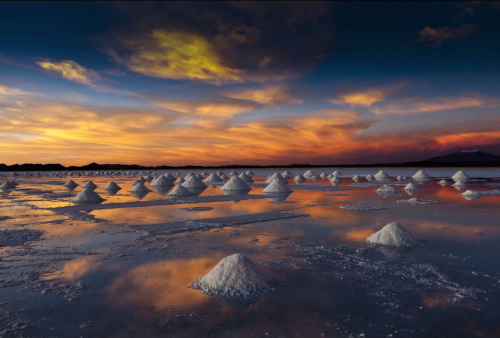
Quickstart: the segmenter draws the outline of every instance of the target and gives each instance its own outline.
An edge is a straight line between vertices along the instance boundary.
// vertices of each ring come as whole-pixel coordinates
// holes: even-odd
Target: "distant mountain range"
[[[102,171],[119,170],[123,171],[150,170],[162,170],[216,168],[291,168],[314,167],[462,167],[466,166],[481,167],[500,167],[500,156],[495,155],[478,150],[465,150],[441,156],[434,157],[424,161],[420,161],[401,163],[386,163],[363,165],[350,164],[348,165],[321,165],[301,164],[260,166],[242,165],[210,166],[182,166],[178,167],[168,166],[151,166],[112,164],[101,164],[93,163],[82,166],[72,166],[66,167],[60,164],[18,164],[12,165],[0,164],[0,171],[71,171],[75,170],[94,171]]]

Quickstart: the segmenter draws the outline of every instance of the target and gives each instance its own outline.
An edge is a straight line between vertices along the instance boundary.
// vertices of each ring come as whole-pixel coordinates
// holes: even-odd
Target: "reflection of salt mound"
[[[288,193],[292,192],[292,191],[285,182],[282,181],[278,179],[274,179],[263,191],[263,193],[269,193],[273,194],[280,193]]]
[[[98,187],[91,181],[88,181],[83,187],[85,189],[89,188],[90,189],[94,190]]]
[[[444,180],[442,180],[438,182],[441,186],[445,186],[449,183],[447,181],[443,179]]]
[[[205,188],[208,186],[199,179],[196,175],[191,175],[193,176],[188,177],[184,183],[182,185],[183,187],[190,188]]]
[[[284,203],[287,198],[291,195],[291,192],[287,192],[289,193],[278,193],[268,194],[268,197],[271,203],[278,205]]]
[[[95,189],[88,188],[83,189],[78,195],[71,200],[73,203],[78,204],[84,205],[93,204],[99,204],[101,203],[105,200],[99,196],[94,190]]]
[[[381,170],[373,177],[378,180],[383,180],[388,179],[391,177],[383,170]]]
[[[399,192],[393,187],[389,185],[385,184],[376,191],[383,196],[390,196],[395,194]]]
[[[467,200],[474,201],[472,200],[476,200],[482,197],[483,196],[480,192],[472,190],[468,190],[461,194],[461,196],[462,196]]]
[[[286,179],[281,175],[278,173],[274,173],[273,175],[269,177],[266,181],[266,184],[269,184],[275,180],[279,180],[285,183],[287,183],[287,179]]]
[[[414,192],[418,190],[417,185],[416,187],[413,183],[409,182],[411,183],[408,183],[404,189],[405,190],[408,192]]]
[[[237,176],[233,176],[232,178],[221,187],[221,191],[244,191],[251,190],[251,188],[242,180]]]
[[[397,222],[392,222],[383,227],[382,229],[367,238],[366,237],[366,242],[373,244],[384,245],[388,246],[401,247],[410,247],[414,246],[418,244],[418,240],[405,229]]]
[[[121,187],[120,187],[113,181],[111,181],[111,182],[107,184],[104,188],[104,190],[115,191],[117,191],[121,189]]]
[[[170,192],[168,194],[169,196],[176,197],[188,197],[193,196],[193,193],[186,188],[180,185],[178,186]]]
[[[470,178],[466,173],[461,170],[460,170],[451,177],[453,180],[458,181],[466,181],[470,180]]]
[[[282,281],[257,267],[248,257],[240,254],[234,254],[223,259],[218,263],[212,271],[193,282],[192,287],[201,290],[205,293],[211,295],[222,295],[232,297],[255,297],[273,289],[273,286],[280,285]]]
[[[333,178],[334,177],[340,177],[342,174],[340,171],[336,170],[332,173]]]
[[[299,174],[295,176],[293,180],[294,182],[299,183],[299,184],[304,182],[306,179],[303,175]]]
[[[455,189],[460,190],[464,189],[466,186],[466,184],[462,181],[458,181],[452,185]]]
[[[63,186],[67,188],[74,188],[79,185],[72,180],[68,180]]]
[[[311,179],[314,176],[316,176],[316,174],[310,170],[307,170],[304,174],[303,176],[307,179]]]
[[[212,183],[223,182],[223,181],[217,174],[213,173],[212,173],[204,180],[205,184]]]
[[[425,180],[430,179],[430,176],[423,170],[419,170],[417,173],[412,176],[413,179],[418,180]]]
[[[173,181],[166,178],[165,176],[161,175],[159,176],[151,182],[150,186],[153,187],[157,187],[162,186],[164,187],[173,185]]]

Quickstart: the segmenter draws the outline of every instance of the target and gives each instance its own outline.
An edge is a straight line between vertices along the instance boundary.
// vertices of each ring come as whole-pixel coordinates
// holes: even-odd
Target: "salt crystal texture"
[[[192,283],[192,288],[201,290],[208,295],[221,295],[229,297],[243,297],[247,298],[257,296],[274,289],[273,286],[281,284],[282,280],[273,276],[259,268],[247,257],[241,254],[235,254],[224,258],[206,275],[201,277]]]
[[[383,227],[382,229],[367,238],[366,237],[366,242],[373,244],[398,247],[412,247],[418,245],[418,240],[405,229],[397,222],[392,222]]]

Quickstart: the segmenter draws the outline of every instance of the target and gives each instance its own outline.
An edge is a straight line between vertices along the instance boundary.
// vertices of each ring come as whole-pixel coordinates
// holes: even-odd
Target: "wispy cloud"
[[[419,33],[417,41],[422,43],[426,43],[432,46],[441,46],[446,40],[457,39],[461,39],[473,33],[479,31],[477,27],[471,24],[464,24],[456,28],[445,26],[438,28],[426,27],[422,29]]]
[[[253,101],[265,105],[290,104],[294,104],[294,105],[303,103],[303,100],[291,94],[287,90],[284,86],[276,85],[270,85],[262,88],[252,89],[247,89],[235,91],[228,92],[225,96],[232,98]]]
[[[83,84],[90,85],[94,85],[95,81],[99,80],[100,77],[96,71],[86,68],[82,66],[76,62],[71,60],[64,60],[59,62],[51,60],[46,60],[37,62],[37,65],[50,72],[53,72],[58,74],[67,80]]]
[[[365,89],[361,90],[349,91],[339,94],[337,97],[329,99],[330,102],[334,104],[341,105],[347,104],[353,107],[368,107],[378,102],[384,101],[388,97],[393,95],[399,92],[405,85],[405,83],[393,86],[383,86],[372,88]]]

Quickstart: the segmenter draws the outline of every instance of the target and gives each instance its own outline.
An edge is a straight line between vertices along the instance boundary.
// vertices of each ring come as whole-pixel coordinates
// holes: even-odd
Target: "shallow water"
[[[195,198],[175,201],[153,190],[140,199],[129,192],[136,177],[91,177],[98,187],[95,191],[107,200],[97,207],[72,208],[71,200],[89,178],[72,178],[80,186],[70,192],[61,185],[68,179],[18,177],[19,188],[0,194],[0,215],[2,231],[27,229],[43,231],[43,236],[21,245],[0,247],[0,335],[35,337],[164,337],[238,337],[262,336],[283,337],[468,337],[500,337],[500,311],[496,305],[500,299],[500,256],[499,196],[484,196],[476,200],[467,200],[459,194],[468,189],[482,191],[499,189],[500,171],[491,169],[465,169],[472,178],[461,192],[449,185],[443,187],[436,182],[454,174],[456,169],[425,170],[435,179],[418,183],[418,191],[411,195],[402,190],[409,181],[369,182],[363,179],[357,184],[349,176],[375,174],[377,169],[343,169],[342,183],[334,188],[327,180],[307,181],[298,187],[290,179],[291,195],[276,198],[262,195],[264,178],[275,171],[252,169],[257,176],[249,195],[223,197],[220,186],[208,187]],[[266,271],[287,278],[284,285],[255,299],[228,299],[211,297],[189,287],[194,280],[210,271],[222,258],[238,252],[245,254]],[[409,251],[370,246],[362,240],[395,220],[421,241],[421,245]],[[254,214],[274,212],[303,213],[309,217],[282,218],[265,222],[248,223]],[[394,186],[399,192],[387,198],[375,192],[384,182]],[[205,230],[187,231],[181,226],[189,220],[204,220]],[[391,176],[404,175],[411,177],[418,169],[385,169]],[[435,204],[414,205],[396,202],[413,198],[439,201]],[[123,188],[112,196],[101,188],[113,181]],[[344,210],[338,207],[348,205],[378,207],[382,210]],[[147,233],[153,226],[157,229],[180,229],[173,235]],[[313,169],[317,174],[334,170]],[[189,211],[193,207],[205,209]]]

